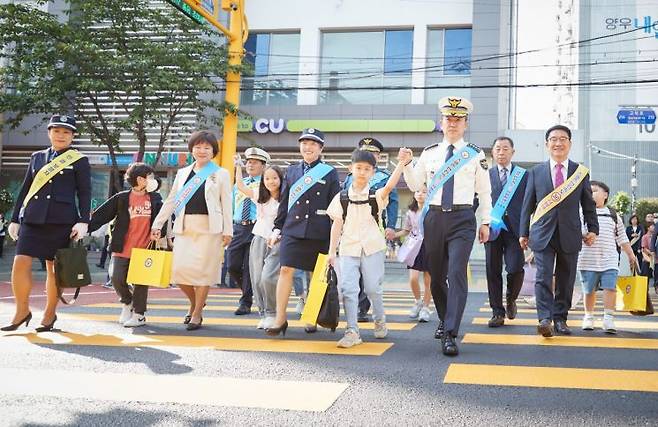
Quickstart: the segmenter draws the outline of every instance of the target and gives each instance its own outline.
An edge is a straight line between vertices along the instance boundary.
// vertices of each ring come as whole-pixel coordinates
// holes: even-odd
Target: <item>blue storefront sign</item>
[[[617,120],[619,124],[654,124],[656,121],[656,114],[654,110],[650,109],[623,109],[618,112],[617,116]]]

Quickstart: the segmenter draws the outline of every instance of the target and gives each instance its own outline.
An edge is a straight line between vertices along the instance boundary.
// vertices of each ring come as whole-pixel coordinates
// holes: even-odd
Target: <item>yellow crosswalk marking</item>
[[[347,388],[349,384],[343,383],[308,381],[289,381],[219,377],[206,377],[187,375],[153,375],[133,373],[107,373],[36,369],[22,369],[0,368],[0,378],[20,378],[22,381],[1,381],[0,392],[4,395],[13,395],[42,397],[51,396],[67,400],[76,399],[92,399],[104,401],[166,403],[220,406],[321,412],[326,411]]]
[[[631,329],[654,330],[658,330],[658,322],[642,321],[625,321],[615,320],[615,326],[619,329]],[[516,318],[512,320],[505,320],[505,325],[522,326],[537,326],[539,320],[535,319]],[[475,325],[487,325],[489,318],[481,318],[475,317],[472,323]],[[578,320],[570,320],[566,323],[573,327],[578,327],[582,326],[582,321]]]
[[[537,313],[536,309],[532,308],[518,308],[517,311],[518,314],[535,314]],[[580,315],[584,315],[586,311],[580,310],[569,310],[569,314]],[[615,316],[632,316],[629,312],[615,312]],[[480,308],[478,312],[491,312],[491,308]],[[602,309],[595,313],[595,315],[602,315]],[[507,318],[506,321],[507,323]]]
[[[658,392],[658,371],[595,369],[545,367],[509,366],[478,364],[459,364],[453,363],[449,367],[444,378],[444,383],[528,387],[579,389],[629,391],[652,392]]]
[[[187,305],[179,304],[149,304],[149,309],[154,310],[158,309],[163,310],[182,310],[187,311]],[[204,311],[217,311],[224,312],[228,311],[233,312],[237,308],[233,305],[221,305],[217,306],[213,305],[209,305],[204,308]],[[102,308],[121,308],[123,305],[116,303],[98,303],[94,304],[88,304],[83,307]],[[388,309],[384,312],[388,315],[408,315],[408,309]],[[295,308],[288,308],[287,313],[294,313],[296,312]]]
[[[168,303],[173,303],[178,302],[182,304],[189,304],[189,300],[186,298],[160,298],[156,299],[149,300],[149,304],[154,307],[159,304]],[[409,303],[393,302],[387,302],[388,300],[384,299],[384,306],[394,308],[402,308],[406,307],[411,308],[413,301]],[[208,298],[208,307],[215,303],[226,304],[234,302],[236,305],[233,309],[237,308],[238,299],[231,299],[227,300],[221,299],[214,299]],[[293,305],[297,303],[293,301],[289,303]]]
[[[337,348],[335,341],[314,341],[308,340],[278,339],[228,338],[218,337],[162,335],[147,335],[94,334],[90,335],[64,332],[38,333],[3,334],[4,339],[23,339],[33,344],[48,345],[104,346],[111,347],[186,347],[209,348],[218,350],[233,351],[269,352],[364,356],[380,356],[394,345],[389,342],[367,342],[348,349]]]
[[[259,321],[259,318],[214,318],[206,317],[202,320],[204,325],[237,326],[241,326],[256,327]],[[82,314],[77,313],[73,314],[62,314],[58,316],[63,319],[82,320],[113,322],[117,321],[117,315],[97,314]],[[147,316],[147,324],[182,324],[182,317],[153,316]],[[386,325],[389,330],[406,331],[412,330],[418,323],[409,323],[387,322]],[[296,320],[288,320],[290,328],[303,328],[306,323]],[[359,323],[359,329],[374,329],[374,322]],[[342,329],[346,327],[346,322],[339,322],[338,328]]]
[[[658,339],[632,338],[608,337],[587,337],[565,336],[557,336],[547,339],[538,335],[500,334],[490,334],[466,333],[462,339],[462,343],[469,344],[512,345],[530,345],[553,346],[578,347],[638,349],[658,350]]]

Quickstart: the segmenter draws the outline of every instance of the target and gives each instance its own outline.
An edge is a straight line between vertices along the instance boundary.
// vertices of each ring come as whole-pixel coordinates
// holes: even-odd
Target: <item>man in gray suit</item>
[[[578,255],[583,242],[587,245],[593,244],[599,231],[596,209],[592,196],[588,169],[568,159],[571,146],[571,130],[567,126],[557,125],[548,129],[545,134],[546,144],[550,157],[549,161],[539,164],[529,171],[527,184],[522,209],[519,243],[524,250],[529,246],[534,251],[537,270],[535,288],[539,323],[537,332],[544,337],[553,336],[553,321],[556,333],[563,335],[572,334],[566,323],[571,301],[576,272]],[[580,206],[588,232],[583,236],[581,231]],[[555,274],[555,292],[552,291],[552,282]]]

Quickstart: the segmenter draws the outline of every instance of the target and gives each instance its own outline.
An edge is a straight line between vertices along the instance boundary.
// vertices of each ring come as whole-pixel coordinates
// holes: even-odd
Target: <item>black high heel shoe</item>
[[[37,333],[42,332],[47,332],[53,330],[54,325],[57,320],[57,316],[56,314],[53,320],[50,324],[46,325],[43,325],[39,327],[35,328],[35,330]]]
[[[274,327],[265,329],[265,333],[269,336],[277,336],[281,333],[284,337],[288,326],[288,321],[286,320],[281,326],[274,328]]]
[[[32,318],[32,314],[30,311],[22,320],[15,324],[13,324],[0,328],[1,331],[14,331],[24,323],[25,323],[26,328],[28,325]]]
[[[191,315],[187,315],[184,318],[184,322],[182,323],[186,325],[189,324],[191,321]]]
[[[190,319],[190,321],[187,325],[186,329],[187,331],[191,331],[200,329],[203,321],[203,319],[201,316],[199,323],[192,323]]]

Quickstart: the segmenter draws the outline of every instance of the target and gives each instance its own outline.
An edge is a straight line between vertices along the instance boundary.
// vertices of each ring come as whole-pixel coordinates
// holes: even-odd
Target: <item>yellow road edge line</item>
[[[469,384],[503,386],[578,389],[651,392],[658,392],[658,371],[595,369],[545,367],[492,365],[480,364],[464,364],[454,363],[449,366],[444,379],[444,383],[455,384]]]
[[[203,321],[203,325],[238,326],[256,327],[259,321],[259,318],[214,318],[206,317]],[[82,320],[109,322],[117,322],[117,315],[98,314],[66,313],[59,316],[61,319]],[[180,317],[162,316],[147,316],[147,324],[182,324],[182,320]],[[411,331],[418,323],[409,323],[387,322],[386,325],[389,330],[404,331]],[[298,320],[288,320],[289,326],[293,328],[303,328],[306,324]],[[360,329],[374,329],[374,323],[372,322],[358,324]],[[345,322],[339,322],[338,328],[343,330],[346,326]]]
[[[508,345],[562,346],[567,347],[613,348],[626,349],[658,350],[658,339],[638,338],[596,337],[556,336],[547,339],[538,335],[485,334],[475,333],[466,333],[462,339],[462,343],[469,344]]]
[[[204,348],[227,351],[270,352],[362,356],[380,356],[395,344],[389,342],[376,343],[372,342],[367,342],[348,349],[338,348],[335,341],[275,339],[236,338],[214,337],[163,335],[125,335],[97,334],[89,335],[66,332],[50,332],[48,333],[16,333],[0,335],[6,338],[23,338],[30,343],[40,345],[65,345],[119,347],[171,347]]]
[[[517,308],[517,313],[522,314],[535,314],[537,313],[536,309],[532,308]],[[584,315],[586,311],[580,310],[569,310],[569,314]],[[615,311],[615,316],[632,316],[629,312],[621,312]],[[485,307],[479,309],[479,311],[484,313],[488,312],[491,313],[491,308],[483,308]],[[595,315],[603,315],[602,310],[599,314],[595,312]],[[509,319],[505,319],[506,322]]]
[[[658,322],[642,321],[634,321],[616,320],[615,325],[618,329],[621,328],[635,329],[658,330]],[[506,319],[504,324],[514,326],[538,326],[538,319],[533,319],[515,318],[517,319],[510,320]],[[477,325],[487,325],[489,319],[477,317],[473,319],[472,324]],[[582,326],[582,320],[568,320],[567,324],[573,327],[578,327]]]

